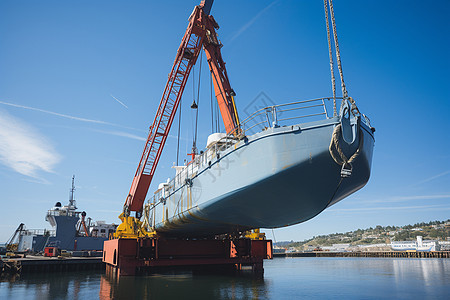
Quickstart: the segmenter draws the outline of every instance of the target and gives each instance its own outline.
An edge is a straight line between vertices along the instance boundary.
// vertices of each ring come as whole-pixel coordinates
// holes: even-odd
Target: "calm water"
[[[78,273],[41,274],[21,277],[12,282],[0,282],[0,299],[110,299],[232,299],[309,299],[313,298],[332,299],[450,299],[450,259],[404,259],[374,258],[277,258],[265,262],[265,271],[264,278],[254,278],[250,276],[194,275],[189,274],[167,275],[157,275],[144,277],[122,278],[114,284],[101,273],[84,272]]]

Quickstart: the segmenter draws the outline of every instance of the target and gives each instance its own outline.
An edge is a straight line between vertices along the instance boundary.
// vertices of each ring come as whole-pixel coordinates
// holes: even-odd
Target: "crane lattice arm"
[[[213,0],[203,0],[200,5],[195,7],[189,19],[189,24],[180,45],[154,120],[150,128],[144,149],[127,198],[124,207],[124,213],[127,217],[131,211],[141,213],[146,196],[174,118],[188,78],[191,70],[195,64],[202,47],[202,45],[206,53],[210,69],[213,77],[215,92],[227,133],[239,132],[239,121],[233,98],[235,94],[230,85],[225,67],[220,51],[221,45],[214,30],[219,28],[213,17],[209,14]]]
[[[17,251],[18,249],[18,244],[19,242],[16,243],[16,239],[25,228],[24,223],[20,223],[20,224],[15,231],[8,241],[6,243],[6,247],[7,251]]]

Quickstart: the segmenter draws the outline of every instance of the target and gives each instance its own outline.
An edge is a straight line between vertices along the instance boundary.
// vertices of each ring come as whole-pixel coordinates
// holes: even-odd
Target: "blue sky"
[[[76,198],[80,209],[96,220],[116,222],[138,164],[148,128],[152,121],[190,13],[198,1],[52,1],[4,1],[0,2],[0,176],[1,205],[0,241],[5,241],[22,221],[29,228],[50,227],[44,220],[46,211],[58,201],[67,202],[71,177],[76,174]],[[400,225],[425,221],[449,219],[450,215],[450,122],[448,116],[450,112],[450,48],[449,1],[334,1],[345,81],[350,95],[355,98],[361,111],[369,116],[377,130],[371,179],[366,187],[307,222],[274,231],[276,240],[302,240],[315,235],[347,231],[379,225]],[[219,36],[224,45],[222,51],[241,117],[245,116],[244,109],[262,91],[276,104],[331,95],[327,42],[322,1],[215,1],[211,12],[220,25]],[[203,147],[211,131],[209,78],[204,60],[201,79],[199,146]],[[153,193],[155,185],[173,176],[172,164],[176,158],[176,130],[172,130],[149,194]],[[192,141],[192,114],[189,108],[193,95],[191,77],[183,97],[182,154],[189,152]],[[194,72],[198,78],[198,63]]]

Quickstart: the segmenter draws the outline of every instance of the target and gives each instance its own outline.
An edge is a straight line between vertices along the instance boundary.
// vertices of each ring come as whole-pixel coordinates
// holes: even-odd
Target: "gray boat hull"
[[[352,125],[338,117],[325,120],[290,126],[269,128],[261,132],[250,136],[210,160],[192,173],[188,184],[165,197],[163,203],[155,208],[154,221],[156,231],[162,235],[187,236],[201,236],[242,231],[257,228],[278,228],[303,222],[312,218],[327,208],[360,189],[367,183],[370,175],[374,138],[371,129],[360,121]],[[340,123],[342,127],[339,144],[346,157],[350,157],[357,152],[357,157],[353,160],[351,176],[345,177],[341,176],[342,166],[333,159],[329,149],[334,130]],[[348,136],[354,140],[349,143],[344,140]]]

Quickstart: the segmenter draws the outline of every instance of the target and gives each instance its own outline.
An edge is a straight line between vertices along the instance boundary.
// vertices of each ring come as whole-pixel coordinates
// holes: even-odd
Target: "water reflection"
[[[430,286],[437,283],[446,283],[447,278],[442,274],[445,274],[445,260],[441,259],[400,259],[392,261],[393,271],[395,278],[398,283],[408,278],[411,280],[411,277],[419,281],[426,286]]]
[[[66,272],[44,274],[40,273],[0,280],[0,299],[145,299],[296,299],[300,297],[306,299],[418,299],[447,299],[450,294],[450,259],[348,258],[276,258],[265,262],[264,278],[251,276],[249,274],[239,275],[177,273],[161,275],[113,278],[106,276],[104,271]]]
[[[111,276],[101,275],[99,298],[102,299],[268,299],[267,285],[263,278],[255,278],[254,276],[238,275],[193,275],[189,273],[182,274],[154,275],[149,276],[112,278]]]
[[[59,273],[40,273],[18,276],[12,276],[4,278],[4,282],[0,282],[0,299],[72,299],[76,300],[86,299],[86,295],[90,294],[89,290],[93,288],[98,290],[99,279],[102,273],[101,271],[93,272]]]

